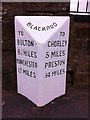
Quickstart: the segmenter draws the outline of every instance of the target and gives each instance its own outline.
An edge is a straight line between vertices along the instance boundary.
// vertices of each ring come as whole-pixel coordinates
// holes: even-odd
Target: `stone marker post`
[[[66,86],[66,78],[67,60],[68,48],[69,30],[69,26],[70,18],[67,16],[16,16],[15,19],[15,35],[16,49],[16,53],[17,73],[17,85],[18,93],[22,94],[28,98],[38,106],[43,106],[45,105],[54,99],[64,94],[65,94]]]

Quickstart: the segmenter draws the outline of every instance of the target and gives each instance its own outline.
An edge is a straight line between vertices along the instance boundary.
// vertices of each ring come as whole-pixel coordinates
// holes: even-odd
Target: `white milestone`
[[[28,98],[29,99],[39,107],[43,106],[47,104],[54,99],[61,96],[65,94],[66,88],[66,76],[67,64],[68,48],[69,34],[69,30],[70,18],[67,16],[16,16],[15,19],[15,37],[16,51],[16,55],[17,75],[17,87],[18,93]]]

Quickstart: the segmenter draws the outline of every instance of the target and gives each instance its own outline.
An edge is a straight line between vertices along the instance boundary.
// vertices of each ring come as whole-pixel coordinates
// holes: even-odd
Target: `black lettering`
[[[53,67],[51,68],[63,65],[65,65],[65,60],[56,60],[58,61],[46,62],[45,65],[45,69],[49,68]]]
[[[23,36],[24,34],[24,32],[22,31],[18,31],[19,35]]]
[[[26,57],[27,55],[27,51],[25,50],[23,50],[23,53]]]
[[[29,61],[27,60],[17,59],[16,63],[17,61],[17,64],[23,65],[28,67],[37,68],[37,62]]]
[[[45,70],[48,65],[48,63],[45,63]]]
[[[45,27],[42,27],[42,31],[46,31]]]
[[[31,25],[30,28],[33,29],[33,26],[35,25]]]
[[[23,74],[26,74],[26,70],[23,69]]]
[[[27,42],[27,46],[34,46],[34,41],[32,41],[28,40]]]
[[[28,76],[33,77],[33,73],[34,72],[30,71],[30,76],[28,73]]]
[[[23,74],[28,76],[31,77],[36,78],[36,73],[32,71],[26,70],[23,69]]]
[[[48,41],[48,47],[50,47],[50,41]]]
[[[52,76],[56,76],[56,71],[53,71],[52,74]]]
[[[56,71],[58,76],[59,74],[60,76],[59,70]]]
[[[67,46],[67,41],[65,41],[65,46]]]
[[[62,51],[62,56],[65,56],[65,50]]]
[[[31,56],[29,56],[33,58],[33,51],[31,51]]]
[[[56,57],[56,51],[52,52],[51,53],[51,58],[54,57]]]
[[[17,45],[19,45],[19,39],[17,39]]]
[[[22,73],[22,68],[18,68],[18,73]]]
[[[33,77],[36,78],[36,74],[37,73],[33,72]]]
[[[37,52],[34,52],[34,58],[37,58]]]
[[[37,63],[35,61],[34,65],[35,63],[34,67],[35,66],[36,69],[37,67]]]
[[[37,30],[37,26],[36,25],[33,29]]]
[[[65,73],[65,69],[60,69],[60,74],[64,74]]]
[[[38,27],[38,31],[41,31],[41,27]]]
[[[53,29],[55,27],[53,25],[49,25],[51,26],[49,27]]]
[[[59,55],[61,58],[62,54],[62,51],[59,51]]]
[[[33,24],[30,22],[28,23],[27,24],[28,27]]]
[[[20,49],[17,49],[17,52],[19,56],[20,54]]]
[[[50,28],[50,26],[46,26],[46,29],[49,30]]]
[[[42,26],[44,27],[38,26],[37,26],[33,24],[30,22],[28,22],[27,25],[29,27],[32,29],[40,31],[44,31],[52,29],[57,26],[57,23],[53,22],[51,25],[47,26]]]
[[[46,52],[46,54],[45,58],[49,58],[49,52]]]
[[[51,62],[48,63],[48,68],[52,67],[51,66]]]
[[[60,35],[61,36],[65,36],[65,32],[62,32],[61,30]]]
[[[49,72],[45,74],[45,78],[50,77],[50,72]]]
[[[54,22],[53,24],[56,28],[57,25],[58,24]]]
[[[56,68],[59,64],[59,61],[55,61],[54,65],[55,64],[54,68],[55,66]]]
[[[33,40],[29,41],[31,40],[27,40],[17,39],[17,45],[26,46],[34,46],[34,41]]]
[[[65,40],[61,40],[63,41],[56,40],[58,41],[48,41],[48,47],[63,47],[67,45],[67,41]]]

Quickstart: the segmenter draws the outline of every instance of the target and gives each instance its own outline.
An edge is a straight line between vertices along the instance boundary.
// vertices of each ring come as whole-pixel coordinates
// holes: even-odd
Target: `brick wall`
[[[3,89],[16,89],[16,83],[17,85],[16,78],[16,69],[15,54],[15,42],[14,27],[14,16],[18,15],[22,15],[23,14],[22,7],[22,3],[2,3],[2,81]]]
[[[17,85],[16,76],[16,71],[15,52],[15,44],[14,25],[14,16],[19,15],[57,15],[55,16],[62,15],[69,15],[69,3],[56,3],[58,2],[52,3],[15,3],[11,2],[13,3],[3,3],[2,6],[2,53],[3,51],[2,58],[2,69],[3,79],[2,81],[3,85],[3,89],[16,89],[16,83]],[[87,22],[86,21],[82,22],[82,20],[78,22],[76,20],[78,19],[71,16],[70,27],[70,36],[69,47],[68,66],[68,70],[71,69],[75,71],[74,79],[75,83],[75,85],[84,85],[84,86],[88,84],[88,74],[89,76],[88,69],[88,62],[89,55],[87,51],[87,47],[89,50],[89,42],[90,34],[87,33],[90,31],[90,24]],[[69,79],[68,75],[67,78],[68,79]]]
[[[81,15],[79,20],[78,18],[78,22],[77,20],[77,17],[79,18],[79,16],[76,17],[73,17],[72,15],[71,20],[71,26],[70,37],[69,52],[69,62],[73,68],[74,67],[76,69],[75,74],[75,79],[76,85],[90,85],[88,80],[89,76],[89,70],[88,68],[89,64],[88,59],[89,61],[89,47],[88,47],[90,36],[90,24],[87,20],[83,20],[85,21],[81,20],[85,17],[83,15],[81,18]],[[84,18],[86,19],[86,17]]]

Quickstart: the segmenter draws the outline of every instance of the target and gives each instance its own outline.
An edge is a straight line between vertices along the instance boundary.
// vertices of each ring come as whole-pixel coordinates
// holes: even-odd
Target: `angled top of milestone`
[[[15,24],[20,24],[25,30],[25,32],[26,30],[29,35],[30,33],[30,35],[36,42],[44,44],[42,43],[44,43],[52,37],[52,35],[53,35],[61,28],[59,27],[63,27],[61,26],[66,23],[69,18],[68,16],[15,16]]]

